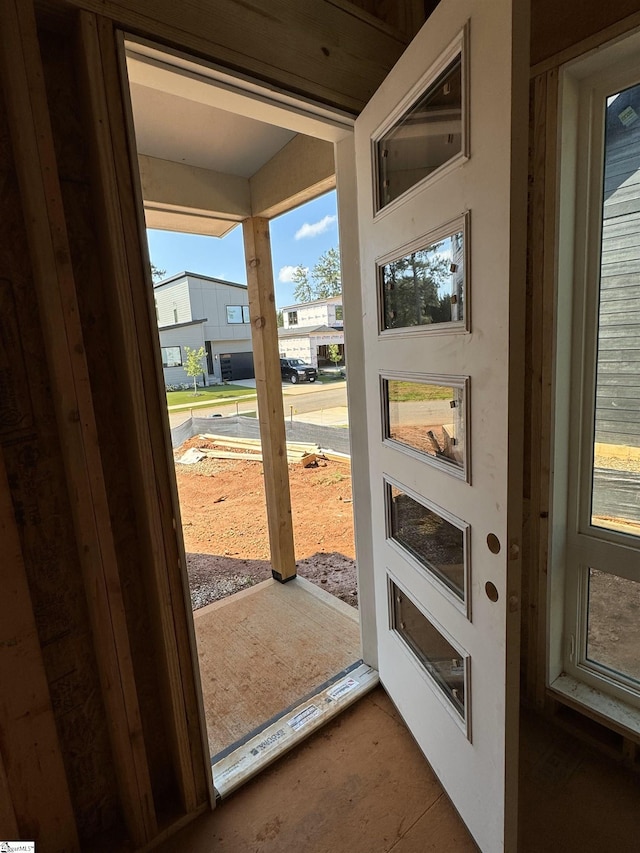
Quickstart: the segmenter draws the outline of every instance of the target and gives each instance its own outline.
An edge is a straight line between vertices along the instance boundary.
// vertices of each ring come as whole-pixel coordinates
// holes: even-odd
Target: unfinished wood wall
[[[173,822],[206,806],[208,767],[201,740],[178,542],[174,533],[175,495],[166,440],[146,254],[137,219],[135,192],[119,93],[113,28],[116,24],[346,109],[358,111],[399,56],[406,40],[327,0],[272,0],[266,39],[263,3],[218,0],[214,17],[206,0],[180,4],[162,0],[41,0],[38,38],[29,0],[4,0],[0,7],[0,225],[0,685],[0,837],[38,837],[40,852],[96,848],[99,838],[116,850],[127,837],[139,848]],[[638,2],[553,4],[533,1],[533,58],[551,63],[533,80],[528,316],[528,433],[524,676],[528,695],[542,701],[550,424],[550,332],[553,315],[553,255],[555,140],[553,133],[557,73],[552,56],[638,9]]]
[[[188,606],[181,566],[183,555],[175,531],[179,521],[167,434],[150,281],[134,162],[129,153],[120,89],[115,27],[119,25],[233,65],[347,109],[358,109],[400,53],[407,38],[355,14],[349,4],[274,2],[270,23],[279,38],[264,39],[263,3],[219,3],[214,17],[209,3],[191,3],[177,11],[175,3],[63,2],[29,0],[4,0],[0,12],[0,364],[0,838],[38,838],[40,852],[130,846],[139,848],[208,805],[209,759],[203,744]]]
[[[383,25],[373,16],[363,18],[357,5],[341,0],[230,0],[193,0],[179,3],[172,0],[65,0],[73,6],[95,12],[119,24],[125,31],[149,37],[262,79],[350,112],[359,112],[399,57],[410,38],[410,34]],[[396,15],[415,5],[413,0],[398,0]],[[57,6],[55,0],[43,0],[48,9]]]
[[[6,811],[16,828],[0,825],[0,838],[39,838],[41,850],[93,849],[99,837],[144,846],[171,822],[207,806],[209,759],[203,747],[189,636],[188,603],[182,580],[156,366],[148,266],[135,211],[132,177],[117,83],[116,44],[112,24],[82,15],[68,28],[37,30],[29,3],[4,4],[1,11],[3,105],[0,132],[2,250],[2,339],[0,374],[3,393],[0,438],[2,453],[2,548],[8,536],[12,543],[0,598],[2,692],[23,700],[0,702],[0,753]],[[23,724],[36,710],[47,739]],[[26,648],[31,652],[33,673],[20,666]],[[25,697],[15,688],[25,678]],[[129,283],[140,284],[135,300]],[[37,678],[41,695],[30,692]]]

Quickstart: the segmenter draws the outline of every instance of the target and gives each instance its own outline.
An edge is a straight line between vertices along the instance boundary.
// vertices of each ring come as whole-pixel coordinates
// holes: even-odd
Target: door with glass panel
[[[509,0],[443,0],[355,123],[369,457],[378,660],[381,679],[482,850],[515,850],[516,832],[520,563],[524,238],[526,207],[527,33],[521,10]]]

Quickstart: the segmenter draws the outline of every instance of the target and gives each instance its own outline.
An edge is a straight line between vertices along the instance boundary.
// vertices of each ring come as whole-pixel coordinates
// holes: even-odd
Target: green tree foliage
[[[278,310],[277,313],[277,327],[280,328],[284,326],[284,323],[283,314],[282,310]]]
[[[309,269],[300,265],[296,267],[292,276],[292,280],[295,285],[294,290],[294,298],[298,304],[311,301],[314,299],[312,287],[309,278]]]
[[[163,279],[166,274],[166,270],[158,268],[155,264],[150,263],[152,280],[154,283]]]
[[[340,255],[337,248],[331,248],[321,255],[311,272],[315,299],[323,299],[342,295],[341,282]]]
[[[341,295],[341,283],[340,256],[338,248],[331,248],[321,255],[310,272],[308,268],[301,266],[296,267],[292,279],[295,284],[294,297],[297,303],[304,303]]]
[[[327,354],[330,361],[336,366],[341,360],[341,355],[339,345],[335,344],[329,344],[327,348]]]
[[[386,265],[383,272],[385,328],[399,328],[447,321],[451,320],[451,301],[449,292],[440,294],[440,287],[444,285],[449,274],[449,261],[438,253],[441,244],[437,244],[428,251],[424,250],[415,252]]]
[[[205,348],[201,346],[197,351],[185,345],[186,363],[184,366],[185,371],[188,376],[193,377],[194,387],[194,396],[198,396],[197,385],[197,377],[203,373],[203,367],[202,362],[206,355]]]

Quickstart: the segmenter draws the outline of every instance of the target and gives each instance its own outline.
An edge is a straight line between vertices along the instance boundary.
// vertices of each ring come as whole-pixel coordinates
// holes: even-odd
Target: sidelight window
[[[563,152],[565,174],[575,170],[575,212],[574,255],[571,263],[560,261],[560,297],[556,386],[556,507],[566,508],[566,528],[556,534],[553,551],[555,579],[564,574],[564,612],[561,620],[552,610],[551,686],[640,732],[640,714],[629,710],[630,706],[640,709],[640,398],[640,80],[637,73],[609,63],[591,74],[566,74],[564,123],[576,121],[576,141]],[[571,354],[563,358],[563,334],[571,334]]]

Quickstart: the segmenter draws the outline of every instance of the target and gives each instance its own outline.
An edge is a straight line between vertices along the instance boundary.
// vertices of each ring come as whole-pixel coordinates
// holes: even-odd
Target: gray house
[[[185,373],[186,356],[185,347],[193,349],[205,348],[207,361],[203,365],[202,384],[216,384],[221,382],[253,378],[254,374],[247,289],[245,285],[188,272],[184,272],[154,284],[154,299],[160,339],[164,380],[167,385],[193,381]]]

